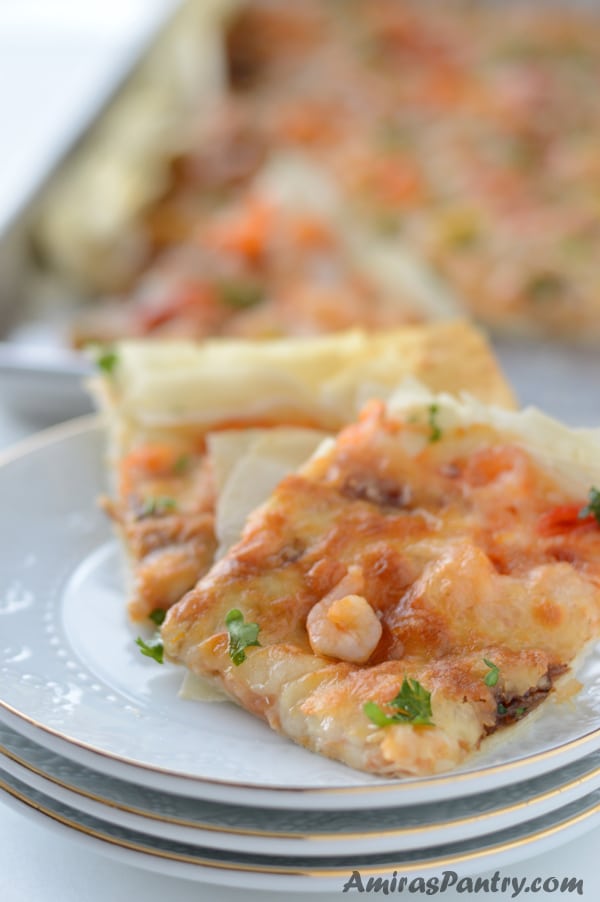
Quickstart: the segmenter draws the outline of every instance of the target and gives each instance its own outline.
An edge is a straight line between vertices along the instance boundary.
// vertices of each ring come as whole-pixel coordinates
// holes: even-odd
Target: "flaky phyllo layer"
[[[519,721],[548,696],[556,680],[600,629],[600,512],[593,486],[600,485],[600,434],[571,431],[531,410],[518,414],[414,388],[384,402],[369,402],[357,421],[329,440],[296,472],[284,478],[265,503],[251,514],[238,541],[169,613],[162,629],[166,655],[224,688],[233,699],[300,744],[352,766],[383,775],[424,775],[444,771],[462,762],[492,732]]]

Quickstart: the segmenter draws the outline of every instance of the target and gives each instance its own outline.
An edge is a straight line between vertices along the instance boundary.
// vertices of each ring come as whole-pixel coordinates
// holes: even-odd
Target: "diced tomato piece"
[[[205,230],[201,237],[217,249],[235,254],[252,264],[257,264],[264,256],[273,224],[274,212],[271,206],[258,198],[251,198],[237,215],[214,224],[209,230]]]
[[[294,220],[292,224],[292,230],[295,241],[299,247],[309,250],[316,250],[330,248],[334,243],[334,237],[330,228],[324,223],[314,218],[305,215]]]
[[[392,157],[379,157],[370,161],[359,180],[367,193],[372,193],[379,201],[396,206],[410,205],[421,200],[424,193],[424,186],[422,176],[414,161],[396,155]]]
[[[529,465],[527,456],[519,449],[513,446],[506,445],[500,445],[495,447],[483,448],[471,455],[464,470],[464,479],[467,484],[476,487],[486,486],[500,479],[506,474],[512,473],[521,486],[524,493],[526,493],[531,483],[531,469]]]
[[[146,308],[142,307],[138,310],[136,318],[139,335],[145,335],[176,318],[189,311],[195,309],[218,307],[215,292],[209,285],[181,285],[172,294],[168,294],[162,301],[154,303]]]
[[[580,513],[585,506],[585,502],[580,504],[568,504],[556,506],[542,515],[538,521],[537,530],[541,535],[550,536],[571,531],[574,529],[588,528],[593,527],[596,523],[595,517],[592,514],[581,518]]]
[[[136,447],[126,455],[120,463],[119,471],[120,479],[120,491],[123,496],[128,495],[138,481],[148,477],[156,477],[172,475],[177,461],[181,455],[179,450],[172,446],[156,443]]]
[[[313,145],[319,143],[332,142],[341,135],[339,116],[331,105],[306,102],[292,106],[285,110],[277,126],[279,134],[283,140],[296,144]]]

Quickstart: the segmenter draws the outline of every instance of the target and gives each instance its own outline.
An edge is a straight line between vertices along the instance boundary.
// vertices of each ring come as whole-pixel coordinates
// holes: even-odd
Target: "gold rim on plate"
[[[584,786],[600,776],[600,766],[566,783],[563,783],[524,802],[519,802],[489,812],[423,826],[373,831],[366,834],[364,831],[355,832],[311,833],[275,832],[236,827],[227,827],[154,813],[110,799],[71,784],[38,768],[0,744],[0,755],[12,761],[24,769],[67,791],[110,808],[150,820],[182,827],[208,831],[218,833],[254,837],[275,838],[329,842],[336,840],[393,837],[401,838],[408,835],[424,834],[441,829],[459,828],[465,824],[485,823],[488,819],[527,811],[532,805],[548,801],[576,788]]]
[[[346,868],[314,868],[271,865],[257,865],[235,862],[227,862],[202,856],[196,856],[149,847],[139,842],[110,836],[97,829],[80,824],[32,799],[0,779],[0,789],[17,801],[58,823],[81,834],[122,849],[171,861],[225,871],[234,871],[243,873],[311,878],[328,878],[341,877],[353,869],[350,861]],[[556,835],[582,823],[600,813],[600,802],[587,810],[568,818],[553,826],[539,830],[523,838],[500,843],[470,852],[405,864],[394,864],[378,866],[360,866],[360,874],[368,876],[389,876],[410,873],[459,865],[493,855],[497,855],[525,847]]]

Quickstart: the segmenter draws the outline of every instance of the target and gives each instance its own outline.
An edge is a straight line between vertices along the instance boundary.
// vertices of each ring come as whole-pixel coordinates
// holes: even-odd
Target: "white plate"
[[[191,703],[176,698],[181,671],[169,665],[161,667],[139,654],[124,609],[124,582],[115,541],[96,501],[103,488],[104,457],[100,429],[85,421],[49,431],[6,457],[0,469],[0,568],[4,584],[0,596],[0,717],[13,728],[53,750],[101,772],[162,790],[228,803],[304,809],[378,808],[438,801],[495,789],[554,770],[600,748],[600,651],[590,656],[579,676],[586,687],[572,706],[550,702],[504,735],[493,737],[467,767],[448,775],[420,780],[388,781],[369,776],[313,754],[276,735],[261,722],[231,704]]]
[[[0,770],[0,792],[4,790],[5,798],[22,812],[59,830],[65,831],[99,851],[123,861],[146,869],[205,882],[236,887],[280,891],[341,891],[354,870],[358,868],[364,881],[375,876],[390,880],[404,876],[408,879],[418,876],[426,879],[449,869],[460,868],[461,877],[481,872],[491,867],[504,867],[538,853],[547,852],[564,842],[577,838],[600,823],[600,792],[594,793],[551,814],[486,837],[419,852],[389,853],[375,856],[357,855],[345,860],[339,856],[319,860],[286,858],[281,856],[259,856],[197,848],[180,843],[154,838],[103,822],[52,800]]]
[[[92,411],[91,398],[85,388],[84,379],[93,373],[93,364],[81,353],[37,344],[25,345],[0,341],[0,396],[9,409],[16,411],[20,417],[46,425],[62,420],[66,411],[69,416],[77,416]]]
[[[110,823],[153,836],[204,847],[262,854],[297,856],[344,856],[423,849],[482,836],[546,814],[600,788],[600,752],[546,775],[489,793],[433,804],[371,811],[315,812],[278,810],[224,805],[157,792],[99,774],[31,742],[0,723],[0,768],[28,786],[55,800]]]

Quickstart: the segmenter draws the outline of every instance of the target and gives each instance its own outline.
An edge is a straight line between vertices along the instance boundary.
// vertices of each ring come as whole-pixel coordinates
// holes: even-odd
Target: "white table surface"
[[[34,189],[88,103],[109,88],[127,56],[174,0],[21,0],[0,0],[0,120],[3,129],[0,144],[0,225],[7,221]],[[231,890],[156,875],[113,861],[53,831],[42,815],[36,823],[0,803],[0,901],[5,902],[125,902],[135,899],[151,902],[190,902],[197,899],[218,902],[256,902],[281,896],[239,889]],[[502,870],[502,876],[527,877],[583,877],[585,901],[600,899],[600,869],[596,860],[600,850],[600,829],[563,846],[558,850]],[[0,397],[0,450],[35,430],[37,424],[23,419],[9,409],[5,398]],[[297,900],[325,900],[341,896],[341,884],[338,894],[294,894]],[[451,890],[444,894],[445,899],[462,899],[466,897]],[[539,892],[536,899],[557,898],[560,894]],[[510,899],[511,893],[489,895],[489,899]]]

